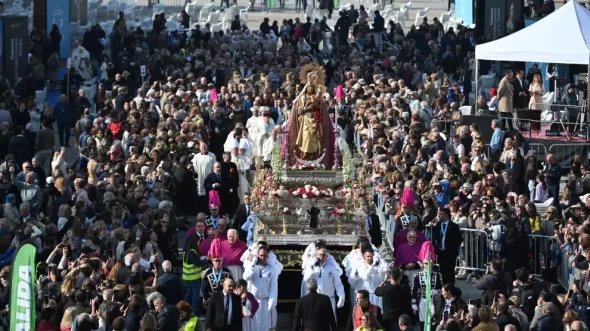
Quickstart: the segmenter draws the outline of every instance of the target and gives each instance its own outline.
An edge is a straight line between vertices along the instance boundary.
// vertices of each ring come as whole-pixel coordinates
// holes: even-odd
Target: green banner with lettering
[[[35,331],[35,285],[36,273],[35,266],[36,246],[29,244],[24,244],[18,251],[14,259],[12,267],[11,292],[10,311],[10,331]]]

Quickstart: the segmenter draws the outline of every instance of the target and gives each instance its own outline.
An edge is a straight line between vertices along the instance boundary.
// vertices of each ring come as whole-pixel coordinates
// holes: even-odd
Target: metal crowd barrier
[[[376,213],[380,221],[381,226],[385,231],[385,237],[387,246],[391,252],[394,252],[394,248],[393,244],[395,235],[394,230],[395,229],[394,224],[393,215],[386,215],[384,206],[385,204],[382,193],[376,193],[377,207]]]
[[[554,144],[549,147],[549,152],[554,154],[557,162],[564,168],[571,168],[573,163],[574,157],[572,157],[576,154],[581,154],[582,158],[587,160],[590,159],[590,143],[586,143],[582,144]]]

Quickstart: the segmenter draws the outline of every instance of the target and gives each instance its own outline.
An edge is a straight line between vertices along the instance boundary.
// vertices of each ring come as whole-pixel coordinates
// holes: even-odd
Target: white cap
[[[239,140],[234,139],[232,146],[232,148],[239,148],[239,144],[240,145],[238,141]]]
[[[49,184],[53,184],[55,183],[55,179],[52,177],[50,176],[46,178],[46,183]]]

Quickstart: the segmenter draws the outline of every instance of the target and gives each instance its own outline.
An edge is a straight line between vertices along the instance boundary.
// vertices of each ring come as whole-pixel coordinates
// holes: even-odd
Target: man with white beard
[[[201,142],[199,148],[200,146],[200,153],[195,155],[192,161],[194,169],[198,176],[197,179],[197,190],[199,196],[206,196],[206,191],[204,185],[204,180],[213,170],[213,166],[216,161],[216,158],[214,154],[208,151],[208,146],[204,143]]]
[[[328,262],[329,253],[326,248],[319,248],[316,253],[316,257],[304,270],[304,275],[303,279],[306,283],[311,278],[315,278],[318,283],[318,293],[326,295],[329,297],[333,307],[335,316],[336,316],[336,308],[340,308],[343,307],[345,300],[345,294],[343,285],[340,279],[341,270],[332,264]],[[338,297],[338,303],[335,302],[335,293]]]
[[[372,248],[364,248],[362,251],[363,259],[352,264],[350,275],[348,279],[349,283],[357,290],[363,289],[369,292],[369,296],[370,302],[379,307],[383,310],[382,298],[375,295],[375,289],[380,285],[388,271],[388,266],[386,262],[380,258],[375,256],[375,254]]]
[[[259,303],[259,308],[253,319],[254,330],[268,330],[276,325],[277,317],[276,307],[278,291],[278,276],[275,269],[268,263],[268,259],[269,251],[267,247],[261,245],[258,249],[257,258],[250,261],[246,264],[243,276],[244,280],[248,281],[249,286],[249,290],[254,296]]]
[[[268,107],[261,107],[263,114],[261,119],[258,123],[258,134],[254,140],[257,147],[261,150],[265,139],[269,138],[275,126],[274,122],[270,116]]]
[[[281,128],[280,126],[276,126],[273,130],[270,139],[266,139],[263,144],[262,148],[262,152],[263,160],[265,167],[270,166],[272,159],[272,154],[275,147],[277,147],[280,149],[282,139],[278,139]]]
[[[259,133],[258,128],[258,123],[260,120],[259,113],[260,115],[259,108],[260,107],[254,106],[252,107],[251,108],[252,116],[247,120],[246,127],[248,130],[250,138],[254,141],[256,141],[256,137],[257,137]]]

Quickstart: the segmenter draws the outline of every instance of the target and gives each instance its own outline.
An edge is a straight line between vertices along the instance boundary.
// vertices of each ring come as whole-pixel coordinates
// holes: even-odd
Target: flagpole
[[[428,257],[428,261],[426,273],[426,291],[425,311],[424,324],[424,331],[431,331],[431,324],[432,326],[431,319],[431,283],[432,263],[431,256],[429,251]]]

